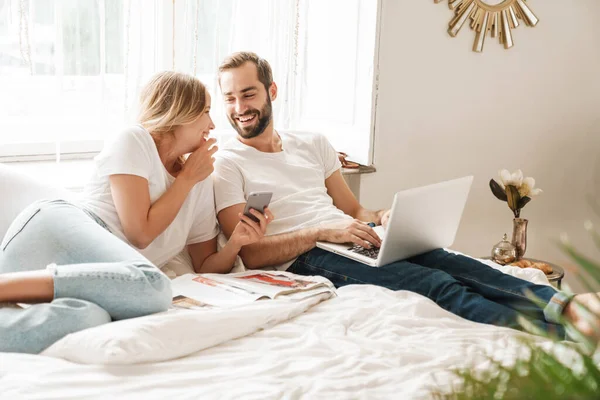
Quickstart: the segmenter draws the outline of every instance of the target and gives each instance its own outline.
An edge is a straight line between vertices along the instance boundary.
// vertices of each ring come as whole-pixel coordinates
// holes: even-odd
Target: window
[[[106,132],[119,126],[123,121],[123,90],[124,67],[123,48],[124,26],[124,12],[121,0],[48,0],[8,1],[0,1],[0,84],[2,88],[0,99],[0,155],[14,156],[97,151],[101,146]]]
[[[367,165],[371,164],[371,145],[373,138],[373,128],[374,87],[377,23],[378,16],[377,1],[353,0],[330,0],[326,1],[309,1],[309,7],[303,15],[300,47],[304,49],[300,54],[301,85],[296,97],[302,99],[297,116],[291,125],[301,129],[322,131],[338,151],[344,151],[354,160]]]
[[[208,86],[213,98],[213,115],[220,135],[230,134],[228,122],[223,112],[216,79],[217,66],[232,51],[253,50],[271,62],[279,91],[279,99],[273,104],[277,128],[320,131],[326,134],[338,150],[347,152],[358,161],[369,164],[372,135],[373,84],[378,1],[371,0],[71,0],[0,0],[0,159],[32,157],[89,156],[99,151],[105,139],[136,116],[135,106],[140,88],[155,71],[172,68],[196,75]]]

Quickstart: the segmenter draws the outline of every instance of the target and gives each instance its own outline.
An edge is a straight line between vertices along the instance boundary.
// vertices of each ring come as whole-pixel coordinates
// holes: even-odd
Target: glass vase
[[[516,249],[516,261],[521,260],[524,256],[526,250],[527,242],[527,228],[528,220],[521,218],[513,218],[513,230],[512,243]]]

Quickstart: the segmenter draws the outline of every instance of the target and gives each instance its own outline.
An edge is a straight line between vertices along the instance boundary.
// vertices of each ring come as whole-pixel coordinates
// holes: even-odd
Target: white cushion
[[[261,329],[265,329],[303,313],[311,307],[330,297],[330,292],[298,301],[291,301],[286,299],[259,301],[247,305],[225,309],[189,310],[171,310],[167,312],[139,318],[117,321],[71,334],[60,340],[44,351],[42,355],[60,358],[83,364],[131,364],[163,361],[185,356],[230,340],[251,334]]]
[[[17,215],[27,206],[37,200],[48,198],[73,198],[74,194],[64,189],[49,185],[17,171],[16,169],[5,164],[0,164],[0,192],[2,195],[0,213],[0,240],[3,238],[8,228]]]

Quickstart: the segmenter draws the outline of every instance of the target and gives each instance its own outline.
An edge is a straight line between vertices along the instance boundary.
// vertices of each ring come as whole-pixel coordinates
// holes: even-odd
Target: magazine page
[[[264,296],[264,295],[247,290],[230,286],[228,284],[216,281],[205,275],[186,274],[176,278],[171,281],[174,299],[173,300],[173,306],[177,308],[188,308],[203,307],[203,305],[210,305],[220,307],[226,307],[249,303],[255,301]]]
[[[213,308],[216,306],[206,303],[204,303],[198,300],[182,295],[177,295],[173,297],[172,304],[172,308],[183,309],[191,309],[195,310],[202,309]]]
[[[277,299],[284,299],[294,301],[302,300],[311,297],[320,295],[326,293],[331,293],[334,297],[337,296],[335,292],[332,288],[325,286],[321,286],[307,291],[303,291],[297,292],[282,296],[277,297]]]
[[[317,288],[324,287],[329,291],[334,292],[335,290],[331,282],[324,278],[316,276],[303,276],[283,271],[274,271],[254,270],[237,273],[224,275],[218,274],[205,274],[204,276],[245,291],[249,291],[259,293],[267,296],[272,299],[280,295],[285,295],[297,292],[310,291]]]

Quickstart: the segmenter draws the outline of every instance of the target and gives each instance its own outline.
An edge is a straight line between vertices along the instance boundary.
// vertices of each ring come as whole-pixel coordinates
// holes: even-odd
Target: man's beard
[[[255,109],[248,110],[243,114],[233,116],[228,116],[229,122],[242,138],[247,139],[251,139],[258,136],[264,132],[266,128],[272,120],[272,104],[270,98],[267,98],[267,101],[260,112]],[[236,118],[255,114],[258,119],[258,123],[253,126],[249,126],[245,128],[238,125],[238,121]]]

